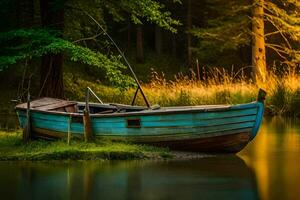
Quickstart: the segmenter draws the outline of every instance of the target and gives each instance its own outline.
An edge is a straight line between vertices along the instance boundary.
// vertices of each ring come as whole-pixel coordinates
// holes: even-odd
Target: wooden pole
[[[70,114],[68,122],[68,136],[67,141],[68,145],[70,145],[71,133],[71,127],[72,117]]]
[[[89,113],[88,111],[84,110],[83,120],[84,124],[85,137],[85,141],[88,142],[92,141],[93,138],[92,135],[91,123]]]
[[[137,96],[137,94],[140,88],[138,87],[134,95],[131,105],[133,106]]]
[[[88,142],[92,141],[93,137],[92,132],[90,116],[89,103],[89,89],[87,88],[86,92],[86,96],[85,101],[86,105],[83,116],[84,131],[85,137],[85,141]]]
[[[98,103],[104,104],[100,99],[94,92],[91,88],[87,87],[88,92],[89,92],[100,102]]]
[[[198,80],[200,81],[201,77],[200,76],[200,71],[198,59],[196,59],[196,63],[197,71]]]
[[[28,83],[27,94],[27,107],[26,114],[27,124],[23,131],[23,141],[24,143],[28,143],[30,141],[31,137],[31,125],[30,108],[30,88],[31,78],[30,78]]]

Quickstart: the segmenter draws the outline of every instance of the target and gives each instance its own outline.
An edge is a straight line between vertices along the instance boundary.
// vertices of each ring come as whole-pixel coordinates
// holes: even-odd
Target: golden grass
[[[217,104],[233,104],[244,103],[256,100],[257,94],[260,87],[267,92],[266,108],[267,106],[267,113],[284,115],[282,114],[296,115],[300,114],[300,109],[294,113],[295,107],[300,107],[300,75],[293,73],[287,73],[280,77],[277,76],[273,73],[269,73],[265,82],[257,81],[255,84],[242,75],[237,76],[236,74],[226,72],[225,70],[221,71],[217,69],[213,69],[211,73],[207,75],[204,80],[198,81],[194,74],[187,76],[180,75],[176,76],[174,80],[168,81],[165,79],[163,74],[153,73],[151,83],[143,84],[143,88],[149,101],[153,104],[158,104],[162,106],[196,105]],[[104,102],[110,102],[130,104],[136,88],[122,90],[102,85],[100,82],[92,82],[78,78],[75,82],[71,80],[69,75],[66,73],[66,89],[69,96],[75,99],[84,101],[85,89],[88,86],[92,88]],[[145,105],[142,97],[139,93],[136,103],[138,105]]]

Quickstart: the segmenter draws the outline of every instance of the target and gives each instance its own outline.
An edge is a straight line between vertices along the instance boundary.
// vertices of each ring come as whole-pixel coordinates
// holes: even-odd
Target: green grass
[[[23,144],[21,132],[10,132],[0,131],[0,160],[3,161],[32,160],[36,161],[45,160],[120,160],[143,159],[160,159],[172,157],[171,153],[167,149],[154,147],[143,145],[137,145],[126,143],[107,141],[103,141],[97,140],[92,143],[86,143],[80,140],[73,140],[69,146],[66,141],[62,140],[49,141],[39,140],[34,140],[27,144]]]

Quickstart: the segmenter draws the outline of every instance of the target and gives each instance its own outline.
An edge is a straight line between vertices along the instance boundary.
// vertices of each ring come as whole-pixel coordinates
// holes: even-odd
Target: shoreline
[[[190,160],[214,156],[206,154],[191,152],[171,151],[166,148],[162,148],[145,145],[139,145],[121,142],[103,141],[96,140],[94,143],[86,143],[80,140],[72,140],[69,146],[66,140],[61,140],[48,141],[42,140],[34,140],[27,144],[23,144],[22,139],[22,134],[20,130],[12,132],[6,131],[0,131],[0,162],[5,161],[69,161],[67,160],[78,161],[82,160],[86,161],[109,160]]]

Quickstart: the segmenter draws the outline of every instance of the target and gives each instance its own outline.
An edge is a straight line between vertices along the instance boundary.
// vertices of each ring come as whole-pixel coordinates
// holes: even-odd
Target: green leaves
[[[0,51],[1,54],[0,59],[0,71],[11,65],[25,59],[30,59],[36,57],[40,57],[47,54],[55,54],[63,52],[70,60],[101,68],[105,71],[106,77],[112,85],[123,87],[127,87],[133,85],[133,79],[123,74],[121,70],[126,68],[117,57],[105,55],[99,52],[92,51],[91,49],[77,45],[71,42],[58,37],[56,38],[57,32],[45,29],[21,29],[13,31],[0,34],[0,45],[3,47]]]
[[[176,28],[175,27],[181,24],[178,20],[174,20],[171,16],[171,13],[167,11],[164,11],[165,6],[157,1],[153,0],[121,0],[116,2],[108,1],[106,3],[110,5],[106,7],[108,9],[110,14],[111,14],[116,18],[120,20],[124,19],[120,13],[125,13],[129,14],[132,22],[136,24],[142,24],[142,19],[144,19],[148,21],[156,24],[161,27],[171,31],[172,32],[177,32]]]
[[[103,39],[99,40],[97,38],[101,33],[84,13],[85,12],[89,13],[106,28],[111,21],[118,22],[125,21],[129,17],[135,24],[141,24],[145,20],[156,24],[173,32],[177,32],[175,27],[181,23],[171,18],[171,13],[165,10],[164,5],[156,0],[122,0],[118,1],[104,0],[88,0],[84,1],[78,0],[67,1],[63,3],[54,1],[55,9],[60,9],[60,6],[64,6],[65,15],[64,18],[64,28],[63,33],[43,28],[22,29],[14,30],[0,34],[0,72],[11,65],[23,60],[35,58],[48,54],[53,54],[64,53],[70,60],[101,68],[106,75],[107,80],[114,85],[123,87],[127,87],[133,84],[133,79],[123,74],[122,71],[126,69],[118,56],[114,56],[110,54],[104,54],[97,50],[100,49],[104,52],[110,51],[108,49],[107,40]],[[106,15],[112,17],[112,20],[108,20],[103,17]],[[86,45],[84,47],[77,44]],[[180,1],[174,0],[174,3]],[[73,43],[70,41],[78,41]],[[62,36],[68,39],[63,39]]]

